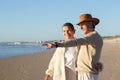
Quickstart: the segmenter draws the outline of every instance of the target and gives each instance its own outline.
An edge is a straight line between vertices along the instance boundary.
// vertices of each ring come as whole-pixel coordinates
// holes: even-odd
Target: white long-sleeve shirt
[[[62,48],[58,47],[53,55],[53,57],[51,58],[47,71],[46,69],[46,74],[51,75],[49,76],[53,76],[53,80],[67,80],[68,78],[66,75],[66,71],[65,68],[66,70],[65,65],[65,59],[64,61],[65,57],[64,58],[65,54],[65,51],[66,53],[65,48]],[[75,47],[74,48],[70,47],[73,48],[71,49],[70,50],[72,50],[74,53],[75,51],[73,50],[72,49],[73,49],[76,48],[75,49],[76,51],[77,55],[78,53],[78,47]],[[73,75],[74,76],[71,72],[69,76],[72,78],[70,79],[69,80],[76,80],[74,79],[73,79]],[[70,63],[68,66],[70,67]],[[68,50],[68,51],[69,53],[70,51]],[[68,58],[70,58],[69,56]]]

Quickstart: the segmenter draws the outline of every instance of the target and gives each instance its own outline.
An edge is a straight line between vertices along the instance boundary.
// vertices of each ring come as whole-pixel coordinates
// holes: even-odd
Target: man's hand
[[[99,62],[94,66],[97,71],[100,72],[103,70],[103,64],[100,62]]]
[[[44,45],[46,49],[49,49],[57,47],[53,44],[49,43],[45,44],[42,44],[43,47]]]

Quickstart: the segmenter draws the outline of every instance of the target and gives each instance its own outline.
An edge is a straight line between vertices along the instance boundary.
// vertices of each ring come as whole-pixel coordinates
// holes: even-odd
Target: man
[[[80,20],[78,24],[76,25],[79,25],[82,31],[85,35],[83,38],[79,38],[75,40],[67,41],[63,43],[47,44],[46,43],[46,48],[50,49],[48,48],[59,47],[66,47],[79,46],[77,45],[81,46],[80,48],[78,57],[77,62],[78,79],[79,80],[98,80],[98,75],[99,71],[97,70],[95,66],[97,63],[98,62],[99,62],[101,51],[102,50],[103,42],[102,38],[95,30],[95,26],[99,23],[99,19],[97,18],[93,18],[91,14],[83,14],[80,16]]]

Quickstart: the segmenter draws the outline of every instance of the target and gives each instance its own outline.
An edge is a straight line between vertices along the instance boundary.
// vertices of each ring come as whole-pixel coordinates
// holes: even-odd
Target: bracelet
[[[58,47],[58,43],[56,41],[54,44],[56,48]]]

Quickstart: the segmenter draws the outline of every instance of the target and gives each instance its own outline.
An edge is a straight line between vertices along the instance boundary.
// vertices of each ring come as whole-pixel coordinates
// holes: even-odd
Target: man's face
[[[80,28],[84,34],[88,34],[88,33],[92,31],[90,30],[93,30],[92,26],[92,22],[82,22],[81,24],[80,22],[80,26],[79,24]]]

